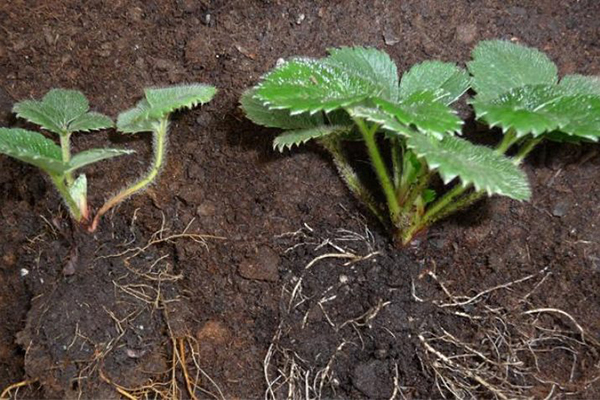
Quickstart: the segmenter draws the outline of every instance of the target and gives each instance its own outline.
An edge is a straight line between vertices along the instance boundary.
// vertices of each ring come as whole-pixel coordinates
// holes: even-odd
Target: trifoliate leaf
[[[512,89],[526,85],[553,84],[557,83],[557,69],[554,63],[541,51],[521,45],[501,40],[481,41],[474,49],[472,53],[473,60],[467,64],[472,77],[472,87],[477,93],[477,99],[483,101],[491,100]]]
[[[0,128],[0,152],[14,158],[38,167],[48,173],[55,174],[64,174],[65,166],[62,161],[61,148],[51,140],[39,133],[17,128]]]
[[[407,140],[407,147],[411,149],[420,157],[424,158],[430,169],[437,169],[443,181],[447,184],[457,177],[461,180],[461,184],[465,186],[472,184],[477,191],[484,190],[490,195],[498,194],[510,197],[517,200],[526,200],[530,198],[531,192],[527,178],[524,172],[517,167],[510,159],[487,147],[475,145],[463,139],[452,136],[445,136],[441,141],[426,134],[411,135]]]
[[[93,149],[80,152],[73,156],[68,164],[67,172],[71,172],[90,164],[103,160],[123,155],[131,154],[136,152],[132,150],[118,149],[113,149],[105,148],[103,149]]]
[[[562,78],[558,86],[567,94],[576,95],[580,94],[589,95],[595,95],[600,96],[600,76],[587,76],[575,74],[573,75],[567,75]]]
[[[98,113],[86,113],[89,109],[89,103],[85,96],[80,92],[75,90],[57,89],[52,89],[43,97],[41,101],[33,100],[26,100],[15,104],[13,110],[18,116],[38,125],[45,129],[58,134],[72,133],[78,131],[87,131],[112,127],[112,121],[107,117]]]
[[[473,103],[477,116],[485,121],[491,126],[499,126],[505,131],[513,129],[519,138],[531,133],[534,137],[553,131],[560,131],[569,135],[593,140],[597,140],[600,135],[600,97],[588,95],[568,95],[557,85],[527,85],[512,90],[491,101],[482,101],[476,97]]]
[[[120,113],[117,119],[117,129],[123,133],[127,133],[150,132],[156,129],[159,120],[148,118],[149,109],[150,107],[146,99],[139,101],[135,107]]]
[[[147,110],[147,117],[153,119],[159,119],[177,110],[184,108],[192,108],[200,104],[204,104],[210,101],[215,95],[217,90],[214,86],[202,84],[189,84],[162,88],[153,88],[145,89],[146,100],[150,106]]]
[[[271,110],[259,99],[255,97],[255,89],[250,89],[243,94],[240,100],[241,106],[245,113],[247,118],[256,124],[268,127],[284,129],[304,129],[319,126],[323,124],[323,117],[321,113],[311,115],[307,113],[291,116],[288,110]]]
[[[470,79],[468,73],[454,64],[438,61],[426,61],[415,65],[407,72],[403,74],[400,84],[400,98],[405,99],[418,92],[430,91],[436,93],[440,101],[447,105],[451,104],[467,91],[470,85]]]
[[[294,145],[298,146],[307,142],[312,139],[322,138],[329,135],[345,132],[350,128],[343,126],[339,126],[324,125],[312,128],[288,131],[276,137],[273,144],[273,147],[281,152],[286,149],[291,149]]]
[[[398,72],[396,66],[387,53],[373,48],[355,47],[345,47],[337,49],[329,49],[330,56],[323,60],[326,63],[340,66],[357,74],[371,82],[372,86],[378,88],[378,92],[377,96],[393,102],[397,101],[398,97]]]
[[[309,112],[313,114],[319,111],[328,112],[357,103],[370,96],[377,96],[383,90],[373,83],[367,74],[361,74],[354,70],[349,70],[339,65],[304,58],[288,61],[266,75],[262,83],[257,86],[256,97],[265,103],[271,109],[284,109],[289,110],[291,115]]]
[[[436,93],[429,91],[423,92],[415,92],[398,104],[394,104],[378,99],[373,100],[382,110],[395,116],[401,122],[408,125],[414,125],[419,131],[429,133],[440,139],[447,133],[459,132],[462,126],[462,121],[450,107],[437,100]]]
[[[112,119],[105,115],[95,112],[89,112],[79,116],[69,124],[69,129],[73,132],[87,132],[95,130],[105,129],[112,128],[114,125]]]

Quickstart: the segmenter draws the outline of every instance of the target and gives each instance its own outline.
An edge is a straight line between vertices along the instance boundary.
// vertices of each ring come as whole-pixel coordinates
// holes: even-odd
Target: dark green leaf
[[[273,147],[281,152],[287,148],[290,149],[295,145],[303,144],[312,139],[322,138],[330,135],[344,132],[348,130],[348,127],[340,126],[323,125],[321,126],[312,128],[288,131],[275,138]]]
[[[45,137],[39,133],[17,128],[10,129],[6,128],[0,128],[0,152],[21,161],[34,165],[51,174],[64,174],[65,166],[62,161],[61,151],[60,147],[51,140]]]
[[[451,104],[467,91],[470,85],[470,79],[468,73],[454,64],[438,61],[426,61],[415,65],[407,72],[403,75],[400,85],[400,94],[401,98],[405,99],[419,92],[434,92],[440,101],[447,105]]]

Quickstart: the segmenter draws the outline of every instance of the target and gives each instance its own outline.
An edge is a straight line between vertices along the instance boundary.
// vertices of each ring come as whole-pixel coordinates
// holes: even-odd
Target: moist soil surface
[[[297,55],[321,57],[329,46],[369,45],[388,52],[403,72],[414,63],[433,58],[465,64],[474,45],[481,39],[504,38],[542,49],[556,62],[561,73],[600,74],[600,3],[594,0],[517,2],[495,1],[198,1],[17,1],[0,4],[0,126],[28,126],[10,114],[14,101],[40,97],[53,87],[82,89],[95,110],[114,116],[139,100],[144,87],[187,82],[213,83],[220,91],[210,104],[172,117],[168,163],[154,186],[109,213],[93,235],[72,224],[55,190],[36,168],[0,156],[0,389],[17,383],[6,395],[13,398],[211,398],[391,398],[459,397],[504,398],[600,398],[600,241],[600,146],[542,144],[523,165],[532,183],[533,199],[528,204],[494,197],[436,225],[405,249],[394,248],[381,228],[349,194],[325,153],[310,145],[279,155],[270,145],[276,131],[258,127],[245,120],[237,105],[240,94],[280,59]],[[91,206],[97,208],[111,194],[146,170],[152,144],[148,134],[123,136],[110,131],[74,135],[75,151],[110,144],[135,149],[137,153],[87,168]],[[460,111],[475,142],[498,134],[475,123],[464,103]]]

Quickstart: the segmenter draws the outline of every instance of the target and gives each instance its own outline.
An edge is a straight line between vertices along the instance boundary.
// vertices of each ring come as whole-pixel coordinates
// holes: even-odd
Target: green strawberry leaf
[[[458,177],[463,187],[472,184],[477,191],[485,190],[488,195],[498,194],[510,197],[517,200],[526,200],[530,198],[531,192],[527,178],[524,172],[517,167],[510,159],[487,147],[474,145],[468,141],[454,136],[445,136],[441,141],[429,135],[420,134],[407,138],[407,146],[419,157],[424,158],[431,170],[436,169],[446,184]]]
[[[47,130],[60,135],[80,131],[86,131],[109,128],[113,126],[112,120],[104,115],[97,113],[88,113],[89,107],[89,103],[85,96],[80,92],[75,90],[57,89],[52,89],[43,97],[41,101],[33,100],[27,100],[19,102],[14,105],[13,110],[18,116],[38,125]]]
[[[585,76],[576,74],[574,75],[567,75],[562,78],[558,86],[567,94],[576,95],[580,94],[589,95],[593,95],[600,96],[600,76]]]
[[[395,116],[388,112],[383,111],[379,108],[362,106],[354,106],[346,109],[349,115],[354,118],[361,118],[373,123],[378,123],[384,130],[385,128],[388,137],[399,136],[404,138],[409,137],[415,134],[415,132],[407,126],[396,119]]]
[[[17,128],[0,128],[0,152],[16,159],[33,165],[41,169],[50,174],[55,174],[59,175],[64,173],[66,167],[62,160],[61,150],[59,146],[51,140],[45,137],[40,133]]]
[[[444,104],[448,105],[454,102],[468,90],[470,85],[470,78],[467,72],[454,64],[438,61],[426,61],[415,65],[407,72],[403,74],[399,89],[401,98],[406,99],[415,94],[421,92],[435,92],[439,100]]]
[[[120,113],[118,116],[116,125],[118,130],[124,133],[153,132],[160,120],[148,118],[148,115],[150,106],[147,101],[147,100],[143,99],[138,102],[136,106],[126,111]]]
[[[512,90],[491,101],[482,101],[477,98],[472,102],[478,118],[482,119],[491,126],[499,126],[505,131],[513,129],[519,138],[532,133],[534,137],[554,131],[559,131],[572,136],[593,140],[597,140],[600,136],[600,97],[591,95],[566,95],[563,89],[555,85],[527,85]]]
[[[298,146],[307,142],[312,139],[322,138],[334,134],[344,133],[348,131],[350,127],[342,126],[322,125],[317,127],[305,129],[294,130],[288,131],[276,137],[273,144],[273,147],[281,152],[286,149],[291,149],[294,145]]]
[[[373,84],[368,74],[361,74],[354,70],[349,70],[338,64],[322,62],[318,60],[300,58],[288,61],[266,75],[263,81],[256,87],[256,97],[271,109],[282,109],[289,110],[291,115],[301,114],[308,112],[312,114],[321,111],[328,112],[360,102],[370,96],[376,96],[381,92],[381,88]]]
[[[377,88],[377,96],[393,102],[398,101],[398,72],[396,66],[387,53],[381,51],[373,48],[355,47],[345,47],[336,49],[329,49],[330,56],[323,60],[326,63],[339,66],[360,76],[365,79],[369,80],[372,86]]]
[[[437,100],[438,98],[434,92],[427,91],[425,92],[415,92],[398,104],[393,104],[380,99],[374,99],[374,103],[380,107],[384,111],[393,115],[401,122],[407,125],[414,125],[420,132],[430,133],[440,139],[448,133],[460,132],[463,122],[456,114],[455,111],[443,103]]]
[[[174,86],[163,88],[151,88],[145,89],[145,96],[149,106],[146,117],[152,119],[159,119],[177,110],[185,108],[191,109],[199,104],[204,104],[208,102],[213,98],[217,91],[214,86],[202,84],[189,84],[185,85]]]
[[[255,89],[250,89],[243,94],[240,100],[240,104],[246,115],[246,117],[256,124],[268,127],[284,129],[304,129],[319,126],[323,124],[323,117],[321,113],[311,115],[307,113],[291,116],[288,110],[271,110],[259,99],[255,97]]]
[[[103,160],[123,155],[131,154],[136,152],[132,150],[118,149],[102,148],[104,149],[93,149],[80,152],[73,156],[68,164],[66,172],[71,172],[90,164]]]
[[[552,85],[557,83],[557,69],[555,64],[541,51],[521,45],[501,40],[490,40],[480,42],[474,49],[472,53],[473,60],[467,64],[472,77],[472,87],[477,93],[477,99],[481,101],[489,101],[512,89],[521,87],[525,85],[534,85],[543,84]]]

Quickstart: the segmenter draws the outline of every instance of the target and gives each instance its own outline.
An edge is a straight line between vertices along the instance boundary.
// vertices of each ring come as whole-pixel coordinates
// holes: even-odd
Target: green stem
[[[515,165],[519,165],[530,152],[541,142],[542,138],[541,135],[540,137],[528,139],[525,143],[519,150],[515,157],[513,159],[513,163],[514,161]]]
[[[396,137],[390,139],[391,147],[391,154],[393,170],[393,184],[395,188],[397,194],[400,187],[402,174],[402,158],[403,149],[400,142],[400,139]]]
[[[518,140],[516,133],[513,129],[509,129],[504,136],[502,140],[498,146],[497,146],[496,150],[503,154],[507,152],[510,147]]]
[[[319,140],[319,142],[331,155],[338,172],[348,187],[355,196],[366,205],[369,209],[380,221],[383,225],[387,225],[386,220],[380,209],[370,193],[367,189],[360,181],[356,173],[345,156],[341,145],[341,141],[337,138],[326,137]]]
[[[432,172],[428,169],[427,165],[423,162],[421,166],[417,180],[415,184],[411,186],[402,205],[403,212],[409,212],[418,196],[421,195],[428,185],[432,175]]]
[[[157,176],[164,162],[165,158],[167,142],[166,140],[168,129],[168,115],[160,120],[158,125],[153,132],[153,149],[154,153],[153,162],[149,170],[145,176],[130,186],[122,190],[116,195],[107,201],[97,213],[89,229],[92,233],[96,229],[101,217],[113,207],[147,186],[153,182]]]
[[[77,222],[81,221],[83,215],[78,205],[72,197],[67,186],[64,181],[65,176],[50,175],[52,181],[64,200],[71,214]]]
[[[444,212],[445,208],[452,204],[455,199],[469,189],[470,185],[465,187],[460,184],[456,184],[450,191],[446,193],[429,208],[427,210],[423,216],[415,221],[408,229],[400,233],[402,237],[402,244],[408,244],[414,235],[440,218],[439,215]]]
[[[70,140],[71,132],[64,132],[59,135],[60,139],[60,143],[62,155],[62,160],[65,164],[69,163],[71,159],[70,146]],[[73,184],[74,180],[72,172],[67,172],[65,175],[68,187]]]
[[[369,128],[362,118],[355,118],[354,120],[362,134],[365,141],[370,158],[386,198],[392,222],[395,225],[399,219],[400,215],[400,208],[395,193],[394,187],[388,173],[375,140],[375,134],[378,128],[378,124],[374,124]]]

